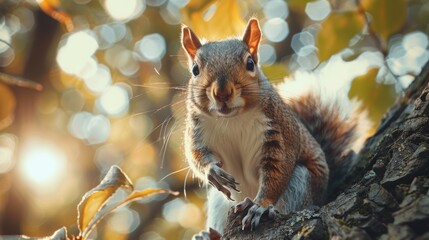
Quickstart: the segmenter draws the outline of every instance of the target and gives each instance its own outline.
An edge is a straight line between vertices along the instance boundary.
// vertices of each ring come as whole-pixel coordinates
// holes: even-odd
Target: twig
[[[384,59],[384,64],[389,73],[390,73],[399,84],[401,84],[401,88],[404,92],[404,88],[399,80],[399,75],[393,72],[393,71],[389,65],[386,60],[388,54],[388,50],[385,42],[381,40],[371,28],[371,22],[369,18],[361,4],[361,0],[355,0],[355,3],[357,7],[358,11],[363,17],[365,21],[366,26],[368,30],[369,35],[373,41],[377,49],[379,49],[383,55]]]
[[[360,0],[355,0],[355,1],[357,8],[358,11],[363,17],[368,30],[368,33],[373,40],[376,47],[378,49],[382,52],[385,57],[387,56],[387,48],[376,34],[371,28],[371,22],[368,16],[362,6]]]
[[[0,81],[10,85],[15,85],[21,87],[30,88],[39,91],[43,90],[43,86],[41,84],[34,82],[18,77],[13,76],[5,73],[0,72]]]

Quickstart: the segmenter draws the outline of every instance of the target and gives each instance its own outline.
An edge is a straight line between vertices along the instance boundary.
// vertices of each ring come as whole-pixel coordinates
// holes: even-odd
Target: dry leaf
[[[84,237],[87,235],[88,230],[88,226],[93,219],[97,213],[105,204],[108,199],[120,188],[128,188],[132,190],[133,186],[131,182],[118,166],[112,166],[102,181],[99,185],[88,192],[83,196],[81,201],[78,205],[78,226],[80,231],[80,235]]]

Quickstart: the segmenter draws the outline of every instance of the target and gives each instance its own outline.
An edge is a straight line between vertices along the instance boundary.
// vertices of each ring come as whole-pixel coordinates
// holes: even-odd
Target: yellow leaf
[[[139,199],[144,198],[157,194],[163,193],[167,193],[172,194],[176,196],[178,195],[178,192],[162,189],[156,189],[148,188],[150,189],[146,189],[138,191],[134,191],[129,195],[127,197],[120,205],[123,205],[128,203]]]
[[[118,166],[112,166],[100,184],[85,194],[78,206],[78,227],[80,232],[79,236],[85,240],[98,223],[108,214],[112,211],[126,204],[139,199],[162,193],[177,195],[179,193],[168,190],[160,189],[147,189],[139,191],[134,191],[127,196],[124,200],[113,204],[106,204],[112,195],[120,188],[128,188],[133,189],[132,183],[127,176]]]
[[[240,36],[244,30],[245,25],[245,21],[241,18],[240,7],[237,0],[220,0],[216,1],[212,0],[192,0],[182,10],[183,22],[188,26],[199,36],[212,40],[217,40],[232,36]]]
[[[346,12],[332,13],[321,25],[321,29],[319,33],[318,33],[316,45],[317,45],[319,52],[319,58],[321,62],[325,61],[331,56],[336,53],[349,46],[349,41],[363,30],[364,26],[364,19],[362,15],[355,11],[348,11]]]
[[[93,219],[88,226],[83,236],[84,240],[90,233],[95,226],[106,216],[111,212],[116,209],[129,203],[136,200],[152,196],[158,194],[166,193],[176,195],[178,195],[178,192],[174,192],[169,190],[161,189],[143,189],[145,190],[138,191],[134,191],[130,194],[122,201],[118,203],[108,207],[104,206],[96,212],[96,214],[93,218]]]
[[[16,101],[15,97],[13,93],[9,88],[9,87],[1,83],[0,84],[0,130],[7,127],[13,122],[14,116],[14,112],[16,105]]]
[[[371,21],[370,26],[372,30],[378,33],[386,40],[393,34],[398,32],[402,28],[406,21],[407,9],[407,0],[361,0],[361,5],[364,10],[371,14]]]
[[[379,70],[380,69],[374,68],[364,75],[357,77],[353,80],[349,95],[350,98],[356,98],[362,102],[363,108],[368,110],[369,114],[369,118],[377,125],[379,124],[383,115],[394,102],[396,98],[395,90],[393,85],[380,84],[376,82],[376,77]]]
[[[97,219],[94,218],[98,212],[105,204],[108,199],[120,188],[128,188],[132,189],[133,187],[132,183],[119,167],[113,165],[102,181],[99,185],[88,192],[84,195],[81,201],[78,205],[78,225],[81,236],[85,238],[87,234],[91,228],[92,222],[97,222]]]

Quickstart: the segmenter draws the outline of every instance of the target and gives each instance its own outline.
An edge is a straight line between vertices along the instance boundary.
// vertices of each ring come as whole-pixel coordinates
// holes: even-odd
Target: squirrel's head
[[[203,111],[213,116],[220,117],[232,117],[245,110],[253,107],[258,103],[259,95],[261,74],[258,65],[258,48],[261,37],[261,31],[257,19],[250,19],[248,23],[245,31],[241,39],[229,39],[221,41],[208,42],[202,45],[200,40],[190,28],[183,26],[182,31],[182,45],[188,56],[190,71],[192,75],[189,84],[189,93],[188,97],[193,104]]]

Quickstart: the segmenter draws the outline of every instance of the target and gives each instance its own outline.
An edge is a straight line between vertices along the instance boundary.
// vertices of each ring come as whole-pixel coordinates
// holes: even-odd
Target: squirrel
[[[235,212],[248,211],[242,221],[242,229],[252,229],[257,227],[262,215],[274,216],[277,212],[286,213],[325,203],[329,191],[343,178],[353,165],[351,158],[344,158],[349,154],[359,150],[365,138],[364,124],[366,120],[364,112],[356,110],[349,114],[344,114],[339,101],[325,102],[316,91],[310,91],[298,97],[290,97],[280,92],[263,74],[258,64],[258,48],[262,35],[258,20],[251,18],[241,39],[237,38],[230,38],[220,41],[202,42],[190,28],[183,24],[181,42],[189,60],[189,69],[193,77],[189,79],[186,104],[185,156],[194,174],[202,180],[212,186],[208,191],[207,222],[210,233],[204,232],[199,238],[218,238],[225,228],[228,210],[233,206]]]

